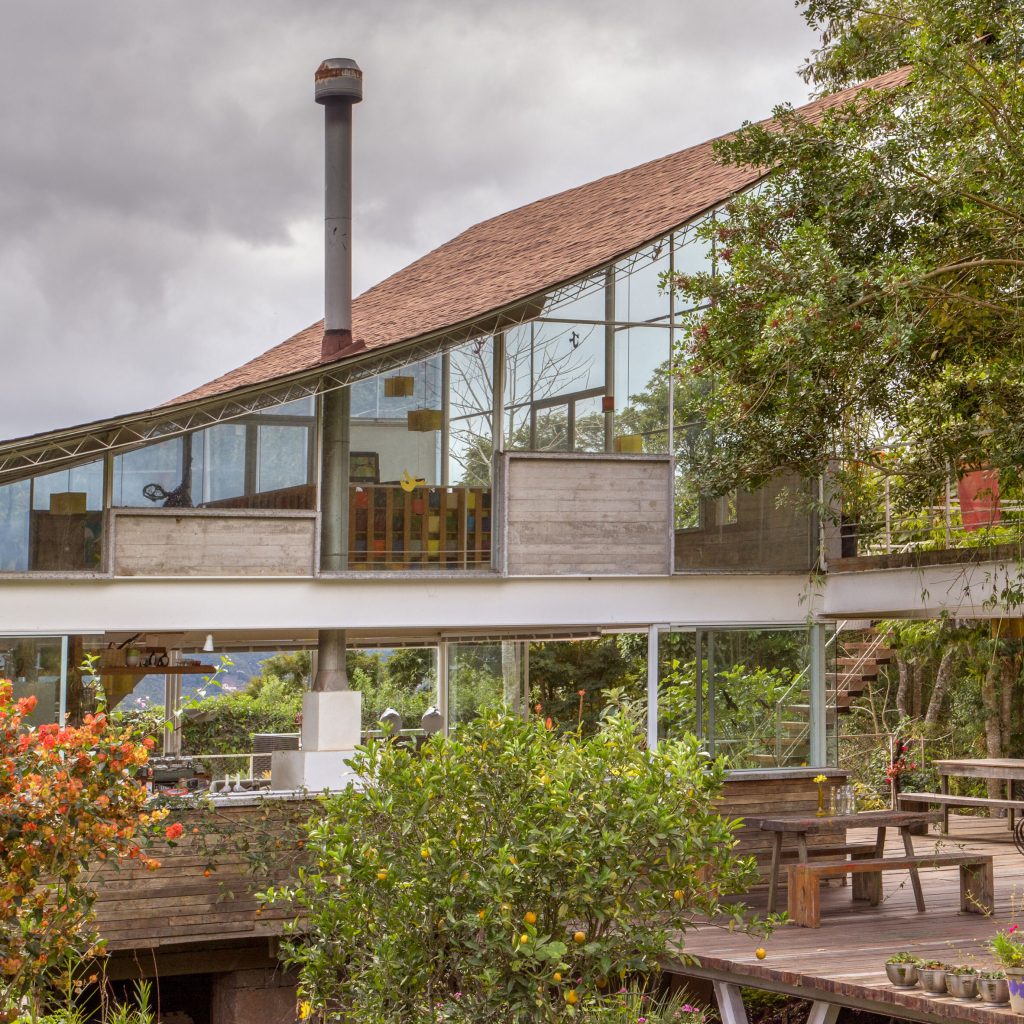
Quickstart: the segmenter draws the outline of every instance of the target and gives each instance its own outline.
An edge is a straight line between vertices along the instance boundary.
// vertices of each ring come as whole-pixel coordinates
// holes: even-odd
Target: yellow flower
[[[815,776],[813,780],[816,784],[823,784],[827,782],[827,778],[824,774],[820,774]]]
[[[298,1010],[300,1019],[302,1020],[306,1020],[311,1016],[312,1008],[310,1001],[302,1001],[299,1006]]]

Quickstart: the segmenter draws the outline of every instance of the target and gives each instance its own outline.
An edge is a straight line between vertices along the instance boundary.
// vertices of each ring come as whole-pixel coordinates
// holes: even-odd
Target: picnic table
[[[948,780],[950,776],[1000,781],[1005,783],[1006,799],[1012,806],[1007,807],[1009,828],[1013,830],[1014,824],[1015,807],[1011,804],[1014,800],[1014,783],[1024,781],[1024,759],[1004,759],[985,758],[981,759],[948,759],[932,761],[940,777],[940,793],[949,794],[949,785]]]
[[[808,836],[843,832],[851,828],[876,828],[875,846],[847,847],[848,852],[856,858],[860,849],[874,861],[885,860],[885,837],[888,828],[898,828],[902,837],[906,857],[915,858],[911,829],[939,820],[939,814],[932,812],[914,812],[887,810],[880,810],[841,815],[816,816],[810,815],[747,816],[747,822],[773,834],[772,859],[768,898],[768,913],[775,913],[783,855],[783,839],[786,834],[796,836],[799,864],[805,865],[809,863]],[[909,867],[915,895],[919,909],[924,909],[923,895],[916,863]],[[862,894],[855,884],[853,894],[856,899]]]

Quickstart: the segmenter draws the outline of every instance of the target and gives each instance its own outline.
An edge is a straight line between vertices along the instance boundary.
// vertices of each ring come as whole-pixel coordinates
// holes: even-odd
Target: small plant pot
[[[1006,1006],[1009,1002],[1009,988],[1005,978],[978,978],[979,993],[983,1002],[992,1006]]]
[[[942,968],[918,968],[921,988],[930,996],[941,996],[947,994],[946,971]]]
[[[919,979],[917,965],[912,963],[885,963],[885,971],[890,982],[895,988],[908,989],[916,987]]]
[[[1024,968],[1014,968],[1006,967],[1005,971],[1008,987],[1008,993],[1011,1010],[1017,1014],[1024,1014]]]
[[[950,995],[957,999],[964,1001],[975,1001],[978,991],[978,980],[976,975],[947,972],[946,977],[946,986]]]

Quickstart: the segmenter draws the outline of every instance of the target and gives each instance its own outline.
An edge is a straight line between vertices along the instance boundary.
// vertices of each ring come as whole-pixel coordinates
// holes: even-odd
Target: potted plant
[[[981,971],[978,976],[978,986],[981,999],[987,1004],[994,1006],[1005,1006],[1009,1001],[1009,993],[1007,981],[1002,971]]]
[[[1020,935],[1018,926],[1014,925],[1005,930],[997,932],[989,942],[989,946],[993,954],[1002,966],[1007,980],[1010,1005],[1013,1013],[1024,1014],[1024,938]]]
[[[976,999],[978,991],[977,978],[977,972],[975,968],[967,966],[950,966],[946,973],[946,983],[948,991],[953,997],[965,1001],[972,1001]]]
[[[139,666],[141,659],[141,653],[139,649],[132,647],[126,653],[125,664],[129,667],[135,667]]]
[[[942,996],[947,992],[946,975],[949,966],[940,960],[929,960],[921,962],[918,966],[918,970],[921,986],[929,995]]]
[[[908,951],[901,951],[889,957],[885,964],[885,968],[888,979],[894,987],[907,989],[916,987],[918,980],[918,969],[919,959]]]

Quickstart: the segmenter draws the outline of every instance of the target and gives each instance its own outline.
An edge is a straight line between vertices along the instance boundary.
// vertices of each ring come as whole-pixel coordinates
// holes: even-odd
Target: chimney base
[[[354,340],[351,331],[342,329],[325,330],[321,341],[321,361],[335,360],[365,349],[365,343],[360,340]]]

